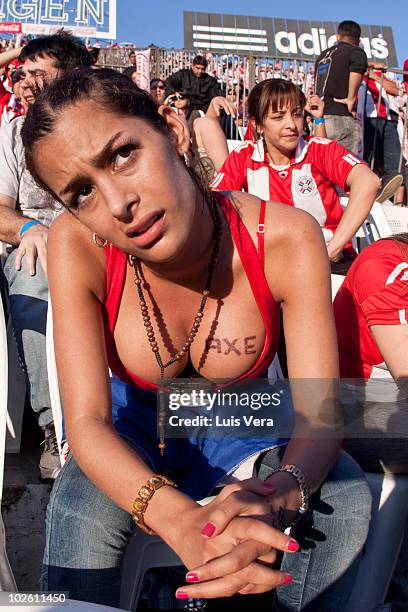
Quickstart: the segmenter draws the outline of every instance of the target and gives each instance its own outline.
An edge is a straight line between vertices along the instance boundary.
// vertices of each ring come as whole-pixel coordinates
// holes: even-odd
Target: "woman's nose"
[[[105,186],[104,191],[104,196],[112,215],[117,219],[123,221],[127,221],[133,217],[133,208],[139,204],[139,196],[135,193],[131,193],[125,189],[120,187],[116,182],[113,182]]]

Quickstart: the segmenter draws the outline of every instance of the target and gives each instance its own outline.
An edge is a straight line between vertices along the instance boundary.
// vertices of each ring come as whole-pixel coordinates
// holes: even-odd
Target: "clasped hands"
[[[300,504],[300,498],[296,483],[291,484],[292,493],[280,494],[274,484],[254,478],[232,485],[226,486],[218,496],[206,506],[197,506],[187,512],[183,517],[183,537],[175,550],[189,570],[186,576],[187,584],[177,590],[176,597],[180,599],[227,597],[236,594],[259,594],[292,582],[292,577],[288,574],[272,568],[279,558],[280,551],[294,553],[299,549],[298,543],[283,532],[282,518],[286,522],[293,519]],[[296,510],[290,510],[294,503]]]

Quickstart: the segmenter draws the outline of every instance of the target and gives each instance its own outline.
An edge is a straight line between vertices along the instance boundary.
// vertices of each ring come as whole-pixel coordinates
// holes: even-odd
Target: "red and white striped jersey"
[[[389,239],[377,241],[362,251],[350,268],[345,279],[334,300],[334,309],[338,340],[340,363],[340,376],[346,378],[380,378],[390,376],[370,329],[371,325],[406,325],[408,321],[408,247]]]
[[[256,142],[245,141],[230,154],[211,184],[212,189],[220,191],[227,190],[244,190],[262,199],[285,203],[302,209],[313,215],[322,228],[327,242],[330,240],[341,219],[343,212],[335,186],[339,185],[343,191],[347,190],[346,183],[348,175],[354,166],[364,162],[345,149],[335,141],[317,137],[306,139],[301,138],[290,166],[283,170],[275,170],[268,162],[262,139]]]

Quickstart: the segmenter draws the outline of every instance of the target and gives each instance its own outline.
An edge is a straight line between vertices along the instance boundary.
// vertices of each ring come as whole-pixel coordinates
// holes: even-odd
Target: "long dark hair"
[[[34,153],[35,145],[43,138],[52,133],[59,118],[65,109],[84,100],[91,100],[103,111],[119,115],[137,117],[147,122],[151,127],[164,135],[170,137],[170,131],[164,119],[158,112],[156,104],[149,93],[139,88],[127,77],[114,70],[106,69],[95,70],[88,68],[80,68],[61,77],[48,85],[44,91],[40,93],[35,102],[30,108],[24,123],[21,134],[25,150],[26,164],[28,169],[40,187],[57,197],[40,178],[34,163]],[[209,189],[208,184],[190,168],[186,166],[188,172],[212,211],[215,204],[215,200]]]

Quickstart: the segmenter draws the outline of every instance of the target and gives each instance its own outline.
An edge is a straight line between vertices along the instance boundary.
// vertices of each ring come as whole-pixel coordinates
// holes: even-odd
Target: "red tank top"
[[[231,233],[258,307],[261,314],[265,329],[265,343],[261,354],[256,363],[243,375],[236,380],[261,377],[266,371],[275,356],[279,335],[279,320],[280,306],[273,298],[264,274],[264,226],[266,202],[262,200],[257,234],[258,238],[258,252],[246,227],[232,203],[220,193],[216,195],[230,228]],[[122,364],[117,353],[114,338],[114,332],[125,281],[127,261],[127,254],[108,244],[105,249],[107,271],[106,276],[105,323],[105,337],[109,366],[116,376],[127,384],[134,385],[145,390],[152,391],[157,390],[157,385],[136,376]],[[150,349],[146,344],[146,350]]]

